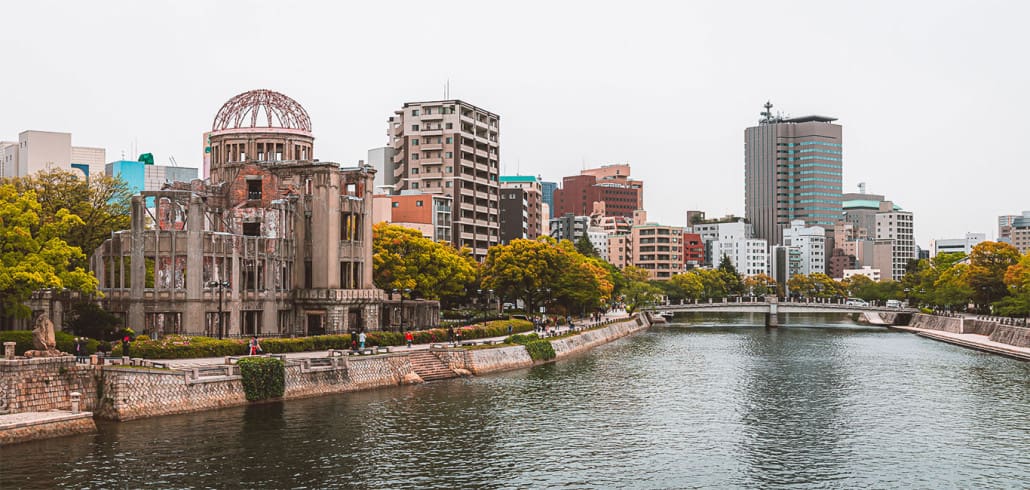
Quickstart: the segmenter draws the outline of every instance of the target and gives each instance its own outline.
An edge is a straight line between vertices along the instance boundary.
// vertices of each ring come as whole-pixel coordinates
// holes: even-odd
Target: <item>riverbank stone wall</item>
[[[57,357],[0,359],[0,414],[31,412],[41,412],[55,410],[70,410],[71,405],[70,393],[75,392],[81,393],[80,410],[89,411],[93,409],[95,397],[96,385],[93,368],[89,365],[77,364],[74,356]]]

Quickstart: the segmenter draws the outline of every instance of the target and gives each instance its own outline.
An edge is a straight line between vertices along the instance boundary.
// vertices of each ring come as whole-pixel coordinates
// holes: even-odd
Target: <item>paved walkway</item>
[[[933,339],[958,345],[1030,361],[1030,348],[1020,347],[990,340],[988,336],[976,334],[969,334],[955,333],[937,330],[902,326],[894,326],[893,328],[910,332]]]
[[[190,369],[200,367],[225,364],[225,357],[210,357],[206,358],[178,359],[147,359],[156,362],[165,363],[170,369]],[[573,325],[582,328],[588,328],[605,321],[629,318],[625,311],[614,311],[602,317],[598,323],[583,319],[573,319]],[[445,338],[434,343],[413,344],[410,348],[406,346],[391,346],[387,347],[388,352],[409,352],[429,349],[431,345],[449,345]],[[321,358],[326,356],[327,350],[299,352],[281,354],[288,359]],[[496,337],[464,340],[463,342],[471,342],[482,343],[486,341],[496,342],[504,340],[508,335]],[[551,335],[560,335],[568,332],[568,326],[550,327]]]

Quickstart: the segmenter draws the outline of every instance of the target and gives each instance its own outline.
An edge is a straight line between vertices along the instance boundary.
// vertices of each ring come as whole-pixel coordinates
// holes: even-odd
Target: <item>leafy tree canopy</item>
[[[395,289],[411,289],[414,296],[430,299],[446,299],[464,295],[467,287],[475,281],[477,265],[467,249],[458,250],[448,244],[435,242],[425,237],[417,230],[387,223],[379,223],[373,227],[373,278],[376,286],[389,291]]]

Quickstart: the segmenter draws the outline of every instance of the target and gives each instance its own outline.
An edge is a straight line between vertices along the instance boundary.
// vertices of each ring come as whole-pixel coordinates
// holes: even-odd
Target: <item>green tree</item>
[[[724,255],[723,256],[717,269],[725,275],[725,284],[727,289],[726,294],[728,295],[739,294],[744,294],[745,290],[743,282],[739,273],[728,256]]]
[[[982,242],[974,247],[970,254],[970,265],[966,273],[965,279],[972,292],[972,298],[974,302],[982,307],[1004,298],[1009,292],[1004,280],[1005,274],[1010,266],[1015,265],[1020,259],[1020,255],[1017,249],[1010,244],[998,242]]]
[[[933,285],[933,304],[951,309],[959,309],[964,310],[974,293],[968,281],[968,277],[971,266],[964,264],[955,264],[945,270],[941,271]]]
[[[696,269],[696,273],[702,284],[702,299],[719,298],[729,295],[731,286],[730,282],[735,276],[731,276],[726,272],[716,269]]]
[[[92,302],[82,302],[73,305],[66,317],[66,329],[71,331],[78,335],[100,340],[116,340],[118,331],[122,323],[119,317]]]
[[[585,234],[576,241],[575,246],[576,250],[581,254],[588,257],[597,257],[598,255],[596,249],[592,243],[589,239]]]
[[[702,298],[705,292],[703,283],[698,273],[694,271],[689,271],[684,273],[673,276],[668,282],[670,286],[675,292],[677,297],[694,300],[698,300]]]
[[[130,228],[130,206],[131,194],[126,183],[118,177],[95,175],[86,180],[68,170],[54,169],[41,171],[31,176],[13,179],[12,182],[20,192],[34,191],[39,200],[40,208],[38,215],[41,225],[56,223],[63,219],[58,215],[65,210],[80,220],[62,227],[60,238],[70,246],[79,248],[84,254],[74,259],[72,265],[88,269],[88,258],[113,232]]]
[[[395,289],[411,289],[413,295],[428,299],[446,300],[464,296],[467,287],[476,279],[476,263],[467,249],[458,250],[448,244],[438,243],[426,238],[417,230],[381,222],[373,227],[373,279],[376,286],[389,291]]]
[[[753,276],[749,276],[743,280],[743,286],[748,295],[763,296],[773,294],[778,294],[779,286],[775,279],[765,274],[758,274]]]
[[[555,240],[549,237],[542,237],[536,240],[516,239],[505,245],[497,245],[490,248],[482,267],[482,282],[485,287],[495,290],[501,297],[521,298],[531,312],[538,306],[544,305],[559,293],[557,284],[564,268],[569,266],[568,257],[559,249]]]
[[[81,219],[66,210],[59,210],[49,222],[40,220],[41,206],[34,190],[21,191],[13,184],[0,184],[0,306],[6,314],[26,319],[32,311],[24,304],[34,291],[47,288],[66,289],[89,293],[96,293],[98,280],[82,267],[72,265],[85,262],[84,253],[77,247],[70,246],[60,237],[67,233],[69,228],[81,224]]]
[[[998,314],[1008,316],[1030,316],[1030,253],[1022,256],[1018,262],[1008,267],[1004,276],[1004,280],[1010,295],[994,303],[994,311]]]

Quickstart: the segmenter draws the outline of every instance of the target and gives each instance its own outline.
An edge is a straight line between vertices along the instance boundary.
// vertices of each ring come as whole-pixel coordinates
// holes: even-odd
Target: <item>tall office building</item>
[[[485,259],[488,247],[500,243],[499,222],[499,116],[460,100],[408,102],[389,119],[390,146],[394,149],[394,185],[397,192],[411,190],[448,195],[453,199],[452,222],[453,226],[452,241],[455,246],[468,246],[477,260]]]
[[[605,205],[605,216],[622,216],[632,218],[635,211],[643,208],[643,181],[630,179],[630,166],[626,164],[613,164],[585,170],[578,175],[564,177],[562,187],[554,191],[555,207],[551,207],[555,216],[560,216],[569,213],[576,215],[590,215],[594,208],[594,203],[602,201]]]
[[[546,221],[553,217],[554,203],[554,191],[558,188],[558,184],[555,182],[544,181],[540,181],[543,203],[547,205],[547,209],[548,211],[543,218]]]
[[[771,114],[772,105],[767,102],[758,125],[745,129],[745,200],[746,218],[754,225],[755,237],[768,240],[773,246],[782,243],[782,231],[794,220],[804,220],[806,225],[832,228],[841,212],[842,176],[842,126],[832,123],[835,118],[814,115],[794,118],[785,118]]]

